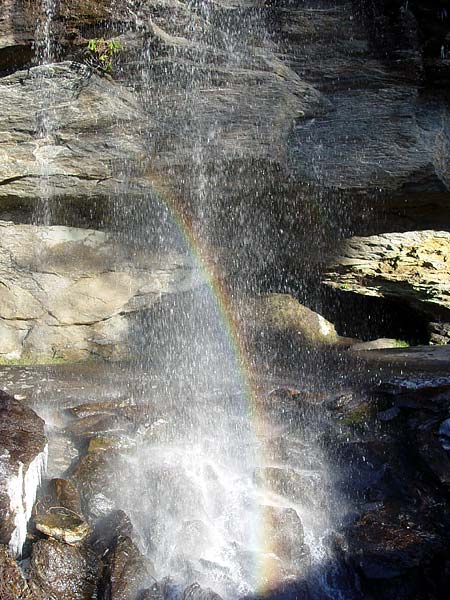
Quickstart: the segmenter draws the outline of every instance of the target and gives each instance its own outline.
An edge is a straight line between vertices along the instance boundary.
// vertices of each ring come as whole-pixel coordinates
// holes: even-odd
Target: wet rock
[[[135,424],[125,417],[97,415],[92,416],[84,417],[72,423],[67,427],[66,431],[76,437],[85,438],[89,438],[97,434],[120,434],[125,434],[131,432]]]
[[[133,526],[129,518],[123,510],[116,510],[104,517],[97,520],[90,541],[91,545],[98,555],[102,555],[108,549],[115,547],[119,537],[131,537],[133,530]]]
[[[315,506],[322,504],[325,500],[325,489],[322,475],[319,471],[299,470],[287,466],[285,467],[263,467],[255,469],[255,479],[258,485],[269,488],[272,491],[293,501]]]
[[[121,452],[133,450],[136,446],[136,442],[131,438],[124,435],[105,435],[103,436],[99,436],[93,437],[89,440],[88,453],[99,452],[105,452],[113,450],[121,451]]]
[[[14,553],[20,553],[26,534],[27,523],[30,517],[41,475],[45,468],[47,439],[44,434],[44,422],[34,411],[4,392],[0,391],[0,543],[9,544]]]
[[[77,545],[87,538],[91,532],[90,528],[83,518],[72,511],[58,507],[53,510],[43,514],[37,514],[34,518],[35,527],[39,531],[52,538],[70,545]]]
[[[160,585],[156,583],[150,588],[142,591],[142,592],[137,598],[137,600],[166,600],[163,591]]]
[[[418,428],[414,427],[418,452],[425,469],[435,477],[446,489],[450,489],[450,456],[441,442],[439,438],[439,420],[434,419],[424,420]]]
[[[182,600],[222,600],[220,596],[211,590],[202,588],[198,583],[194,583],[185,589],[183,593]]]
[[[422,573],[435,561],[439,559],[445,547],[441,538],[437,535],[422,528],[407,511],[401,512],[386,507],[379,510],[366,513],[347,531],[348,551],[352,561],[368,580],[387,580],[409,576],[414,578],[418,571]]]
[[[51,480],[49,485],[50,491],[53,497],[56,506],[65,508],[77,514],[81,514],[81,499],[78,491],[71,481],[63,479],[57,478]]]
[[[130,407],[134,405],[133,400],[126,398],[118,398],[120,399],[107,400],[96,402],[83,403],[66,409],[67,414],[76,417],[80,419],[97,415],[115,415],[126,407]]]
[[[106,570],[104,577],[104,592],[106,597],[111,600],[135,600],[139,592],[148,586],[151,581],[154,574],[154,569],[152,564],[142,556],[138,548],[130,538],[125,536],[119,536],[114,547],[107,556],[106,563],[107,563]]]
[[[128,347],[131,315],[154,304],[162,294],[184,290],[198,284],[189,258],[174,253],[154,255],[100,231],[58,226],[43,227],[0,222],[2,233],[0,241],[0,280],[2,284],[0,291],[0,327],[6,327],[9,333],[0,340],[0,354],[8,358],[66,358],[72,360],[86,358],[92,355],[112,358],[121,354]]]
[[[8,550],[6,546],[0,545],[0,596],[1,600],[38,600],[31,592],[23,574],[10,552]]]
[[[117,453],[111,452],[96,452],[85,455],[79,462],[74,471],[71,481],[74,482],[81,496],[83,513],[87,516],[88,520],[94,522],[99,517],[105,516],[115,509],[115,491],[120,488],[123,477],[127,477],[127,472],[124,468],[121,457]],[[126,481],[123,485],[127,485]]]
[[[433,316],[450,316],[450,268],[446,259],[450,251],[450,233],[443,231],[415,231],[402,233],[391,233],[374,236],[350,238],[343,243],[336,258],[332,262],[324,280],[326,284],[343,291],[372,296],[396,299],[425,314],[433,321]]]
[[[302,523],[300,517],[294,509],[290,508],[270,506],[262,506],[262,516],[264,525],[266,545],[265,551],[270,552],[278,556],[283,562],[287,571],[298,576],[300,573],[304,575],[310,564],[310,552],[304,541],[304,532]]]
[[[79,456],[79,452],[74,443],[67,435],[53,431],[51,432],[48,439],[48,457],[47,476],[50,478],[58,478],[63,477],[76,461]]]
[[[82,549],[53,540],[39,540],[34,544],[31,558],[30,587],[35,593],[49,600],[90,600],[95,590],[99,570],[99,566],[96,557],[86,549]]]
[[[72,196],[76,188],[80,197],[91,194],[93,199],[113,190],[113,180],[117,184],[117,174],[112,167],[112,163],[117,160],[137,159],[143,150],[143,140],[136,130],[131,136],[131,130],[142,116],[140,109],[132,94],[123,87],[91,73],[85,65],[64,62],[34,67],[26,71],[18,71],[2,79],[0,86],[0,130],[10,132],[5,145],[3,183],[0,199],[30,200],[39,196],[39,175],[40,165],[44,160],[48,166],[49,187],[56,196]],[[38,125],[48,114],[52,115],[52,133],[58,131],[58,136],[51,135],[37,143],[35,136]],[[95,146],[96,140],[105,146],[102,152]],[[40,93],[40,99],[36,102],[36,93]],[[114,140],[121,141],[119,145],[113,144]]]
[[[183,552],[188,559],[202,558],[203,548],[208,548],[211,543],[211,536],[207,526],[202,520],[194,520],[190,521],[184,521],[177,536],[178,545],[183,549]]]

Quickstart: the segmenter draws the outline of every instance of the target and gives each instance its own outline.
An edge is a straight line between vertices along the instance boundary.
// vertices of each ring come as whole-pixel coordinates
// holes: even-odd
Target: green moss
[[[362,404],[362,405],[347,413],[343,416],[342,421],[347,426],[360,430],[366,426],[369,415],[369,408],[367,404]]]
[[[46,356],[24,357],[12,359],[7,358],[3,356],[0,356],[0,366],[23,366],[44,365],[48,365],[65,364],[71,362],[66,359],[58,357],[51,358]]]
[[[406,341],[397,339],[396,341],[395,339],[396,345],[396,347],[401,348],[405,348],[410,346],[410,344]]]

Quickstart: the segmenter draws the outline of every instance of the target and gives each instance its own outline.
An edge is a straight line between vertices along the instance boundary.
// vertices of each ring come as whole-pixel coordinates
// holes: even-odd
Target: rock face
[[[30,518],[40,478],[46,464],[46,446],[47,442],[44,432],[44,422],[34,412],[4,392],[0,392],[0,543],[9,545],[14,554],[20,554],[26,535],[27,523]]]
[[[132,94],[122,87],[91,73],[88,68],[82,65],[65,62],[17,72],[0,80],[0,129],[2,137],[2,176],[0,182],[0,203],[8,203],[54,197],[79,198],[88,197],[91,201],[117,191],[120,184],[120,166],[129,161],[138,162],[144,153],[143,143],[137,131],[143,116]]]
[[[340,290],[370,296],[395,299],[428,316],[430,322],[442,320],[444,324],[435,324],[430,327],[441,331],[441,335],[437,335],[434,341],[438,342],[446,339],[446,322],[450,320],[450,267],[448,260],[450,253],[450,233],[435,231],[421,231],[419,232],[393,233],[367,237],[355,237],[345,241],[338,256],[333,260],[324,278],[326,284]]]
[[[128,350],[130,321],[133,314],[152,305],[162,294],[185,290],[197,284],[195,272],[189,259],[175,252],[165,255],[148,254],[145,250],[121,243],[116,239],[98,231],[63,227],[45,227],[0,223],[1,230],[0,253],[0,330],[2,334],[0,344],[0,356],[9,359],[31,357],[80,359],[93,355],[115,357],[123,355]]]

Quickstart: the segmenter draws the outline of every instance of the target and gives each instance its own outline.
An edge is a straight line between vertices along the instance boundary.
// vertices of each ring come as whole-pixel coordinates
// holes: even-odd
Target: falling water
[[[51,174],[51,167],[52,149],[57,147],[52,141],[54,125],[54,117],[52,113],[53,96],[51,66],[55,58],[55,47],[54,22],[59,6],[59,0],[43,0],[40,18],[37,25],[36,38],[36,60],[38,64],[47,68],[33,75],[39,79],[37,84],[39,109],[36,126],[37,132],[35,154],[38,172],[40,192],[33,217],[35,223],[49,225],[51,221],[51,207],[53,192],[50,178]]]
[[[279,583],[305,577],[312,566],[324,560],[326,547],[323,541],[330,525],[327,509],[327,474],[324,466],[318,484],[310,456],[296,456],[302,483],[314,490],[315,503],[285,497],[281,491],[268,489],[264,468],[280,468],[280,458],[271,456],[265,444],[281,432],[294,435],[297,421],[273,422],[260,410],[260,399],[233,314],[234,308],[217,266],[215,210],[220,198],[222,151],[219,142],[223,126],[218,115],[204,115],[204,96],[211,85],[210,52],[224,69],[233,64],[237,72],[251,59],[245,49],[249,38],[256,38],[261,45],[271,42],[255,9],[237,19],[232,9],[223,9],[222,39],[214,39],[210,21],[217,18],[212,3],[204,0],[192,4],[192,23],[183,25],[193,31],[194,59],[178,77],[157,64],[151,42],[139,58],[140,75],[134,89],[151,120],[159,112],[170,111],[176,127],[183,127],[185,135],[174,137],[175,153],[190,155],[188,173],[167,162],[158,149],[161,140],[147,136],[152,179],[156,192],[139,201],[136,214],[117,226],[125,240],[145,247],[155,243],[166,252],[176,249],[195,260],[200,284],[192,291],[163,301],[134,325],[138,356],[128,367],[130,405],[142,407],[136,434],[124,444],[133,449],[117,459],[112,487],[94,498],[89,510],[98,516],[119,507],[130,516],[141,551],[154,565],[156,579],[170,578],[171,598],[180,598],[185,587],[196,582],[230,600],[246,597],[275,588]],[[36,221],[48,225],[51,215],[52,188],[50,182],[54,127],[51,108],[52,24],[57,6],[56,0],[45,0],[38,53],[43,72],[40,119],[35,153],[40,167],[41,201]],[[157,24],[133,3],[136,29],[151,38]],[[319,597],[341,598],[330,582],[312,578]],[[161,85],[171,85],[177,99],[165,110]],[[178,195],[184,182],[189,186],[189,207],[184,206]],[[304,442],[317,460],[322,460],[313,436]],[[126,182],[135,165],[120,165],[125,172],[123,192],[129,198]],[[123,197],[113,198],[112,213],[121,215]],[[284,533],[274,531],[280,519],[288,518]],[[169,186],[160,185],[163,170]]]

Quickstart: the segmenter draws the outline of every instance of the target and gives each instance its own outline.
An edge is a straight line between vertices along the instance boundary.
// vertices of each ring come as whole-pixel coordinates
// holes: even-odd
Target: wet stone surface
[[[281,597],[314,598],[320,589],[320,598],[334,598],[338,588],[351,600],[376,592],[384,599],[411,597],[415,589],[426,590],[433,577],[437,599],[444,580],[443,562],[449,541],[443,510],[449,477],[448,454],[442,443],[450,402],[446,385],[431,377],[408,385],[398,380],[364,389],[323,391],[288,384],[281,388],[268,379],[259,395],[257,436],[259,448],[246,447],[247,432],[238,447],[230,448],[229,464],[251,456],[245,476],[240,478],[216,460],[217,441],[213,424],[224,417],[224,400],[232,422],[239,423],[239,400],[230,393],[199,395],[195,409],[211,410],[211,436],[205,436],[203,448],[198,447],[198,421],[180,400],[180,390],[170,398],[148,373],[145,402],[124,397],[134,372],[113,370],[110,381],[103,366],[96,386],[103,385],[98,403],[82,394],[72,405],[57,400],[74,383],[74,372],[65,379],[51,367],[48,376],[59,380],[48,431],[50,439],[66,440],[80,454],[70,466],[60,463],[61,473],[48,484],[37,504],[36,527],[46,534],[76,545],[71,546],[56,539],[38,540],[31,545],[31,587],[55,599],[86,598],[95,582],[105,599],[133,600],[144,599],[277,598]],[[44,531],[45,519],[64,511],[64,507],[89,522],[93,532],[76,540],[65,538],[58,523]],[[238,538],[249,509],[254,501],[263,535],[257,550],[249,535]],[[267,577],[263,596],[250,590],[250,583],[258,570]],[[57,581],[56,565],[64,565],[70,580]],[[42,407],[39,394],[31,392],[30,404]],[[118,423],[122,431],[111,431],[111,423]],[[45,511],[56,505],[60,507],[54,514]],[[127,377],[127,386],[117,385]],[[236,581],[247,582],[247,590]],[[101,577],[98,560],[103,564]]]

